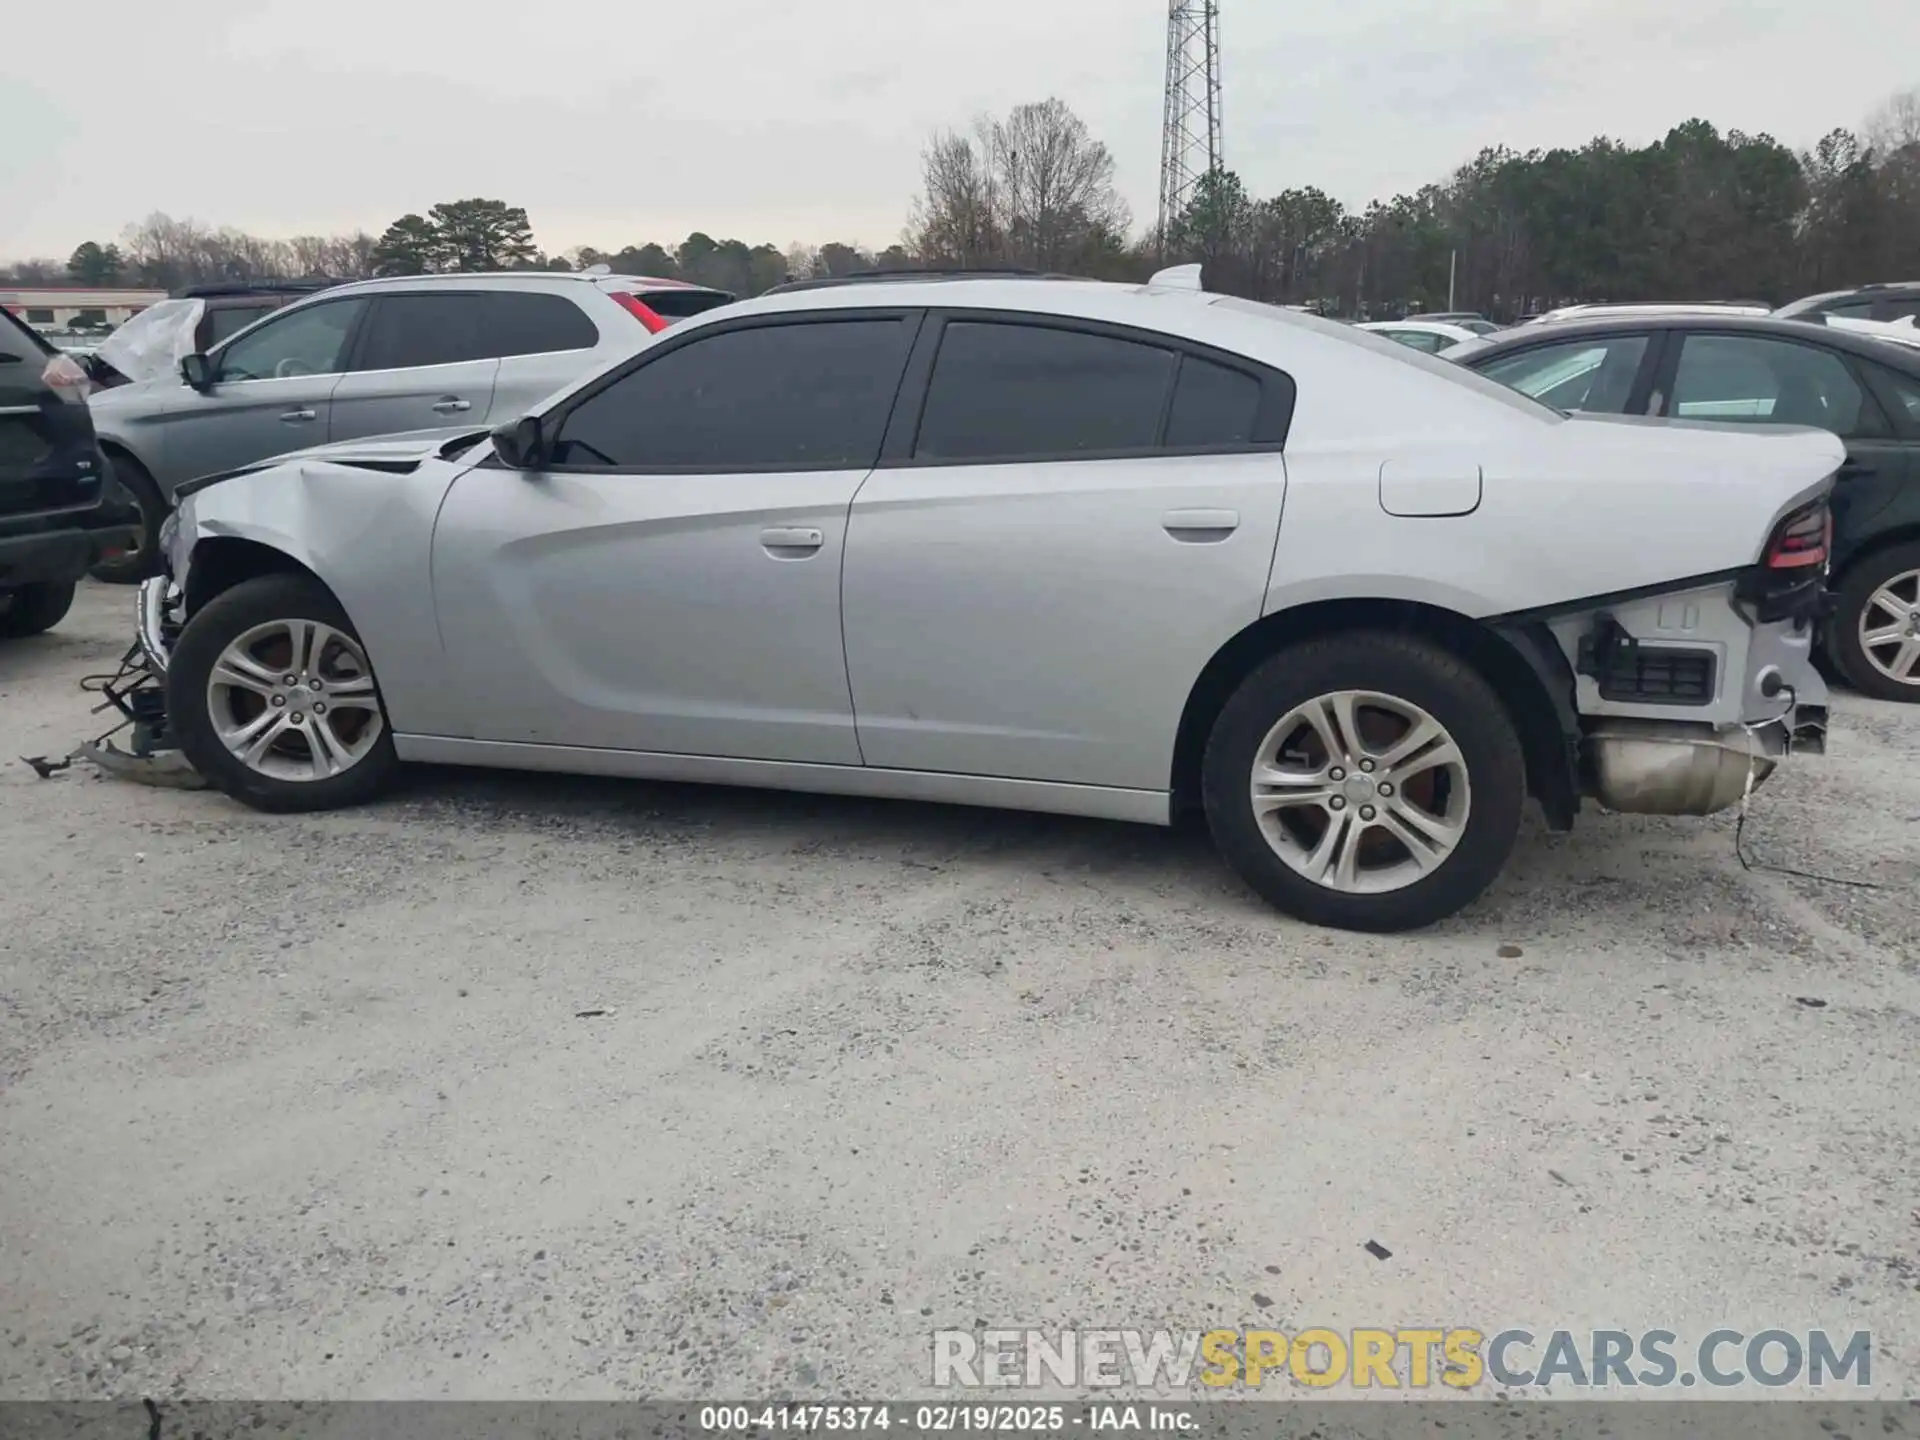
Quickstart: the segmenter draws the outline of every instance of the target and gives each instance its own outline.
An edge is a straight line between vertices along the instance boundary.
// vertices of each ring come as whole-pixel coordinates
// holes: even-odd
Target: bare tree
[[[1105,144],[1094,139],[1083,121],[1058,99],[1018,106],[1004,121],[992,125],[989,161],[1002,197],[1010,259],[1040,270],[1066,270],[1083,260],[1109,236],[1123,235],[1131,218],[1114,185],[1115,164]]]
[[[1893,94],[1875,110],[1865,123],[1864,132],[1869,145],[1883,156],[1901,152],[1912,146],[1920,146],[1920,85]]]
[[[1003,261],[1003,234],[995,179],[976,140],[954,132],[940,132],[929,142],[923,154],[923,193],[915,200],[908,229],[908,247],[930,264],[969,267],[987,266]],[[976,135],[990,144],[991,122],[983,120],[976,125]]]

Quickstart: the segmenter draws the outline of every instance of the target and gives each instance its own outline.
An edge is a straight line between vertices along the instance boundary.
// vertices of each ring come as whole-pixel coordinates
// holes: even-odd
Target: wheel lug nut
[[[1371,760],[1363,760],[1360,767],[1363,772],[1368,773],[1372,773],[1375,769],[1375,763]]]
[[[316,703],[312,706],[314,715],[323,715],[326,711],[326,707],[324,703]]]
[[[1339,796],[1331,797],[1329,804],[1332,810],[1337,812],[1343,810],[1346,805],[1345,799]]]
[[[317,677],[312,679],[308,682],[309,688],[315,691],[320,691],[323,687],[323,681]]]
[[[287,704],[284,696],[276,695],[272,697],[272,705],[276,707],[283,707]]]
[[[283,683],[288,686],[295,686],[298,682],[298,677],[289,673],[284,678]]]
[[[1383,797],[1390,797],[1393,793],[1393,786],[1389,783],[1384,782],[1379,785],[1378,790],[1379,794]]]
[[[1330,772],[1330,778],[1336,782],[1344,780],[1346,776],[1345,770],[1335,767]]]
[[[1361,818],[1365,821],[1371,821],[1375,818],[1376,814],[1374,807],[1370,806],[1363,806],[1360,811]]]
[[[296,725],[302,724],[304,720],[304,715],[298,711],[294,711],[291,716],[292,723]]]

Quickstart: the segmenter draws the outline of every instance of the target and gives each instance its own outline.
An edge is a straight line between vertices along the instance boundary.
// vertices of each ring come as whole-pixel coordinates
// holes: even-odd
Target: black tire
[[[1487,681],[1450,652],[1418,638],[1358,631],[1306,641],[1275,655],[1252,672],[1232,695],[1214,722],[1203,761],[1202,792],[1210,831],[1223,857],[1256,892],[1281,911],[1314,925],[1386,934],[1419,928],[1451,916],[1480,896],[1502,870],[1516,841],[1526,800],[1525,758],[1511,718]],[[1343,690],[1372,692],[1417,707],[1441,725],[1458,748],[1464,767],[1465,824],[1451,853],[1410,884],[1376,893],[1337,889],[1308,878],[1283,860],[1256,817],[1251,791],[1254,761],[1268,735],[1296,707]],[[1368,829],[1365,844],[1405,861],[1409,851],[1386,833]],[[1304,807],[1283,812],[1293,824],[1335,823],[1327,808]]]
[[[54,626],[68,613],[76,593],[76,584],[68,582],[34,582],[0,593],[0,638],[18,639],[40,634]]]
[[[216,730],[207,681],[227,645],[254,628],[278,621],[319,621],[359,644],[358,637],[343,609],[327,589],[311,576],[281,573],[245,581],[208,602],[187,624],[171,654],[167,677],[167,700],[170,722],[181,749],[194,768],[230,796],[254,808],[277,813],[320,811],[368,802],[393,786],[400,766],[382,705],[377,714],[382,729],[368,751],[347,769],[322,779],[289,779],[263,773],[231,752]],[[299,754],[311,742],[290,734],[287,743]]]
[[[111,584],[134,584],[160,573],[159,532],[170,508],[153,476],[134,458],[120,450],[107,453],[109,493],[116,487],[133,501],[140,514],[140,530],[135,547],[124,554],[96,562],[88,572],[94,579]]]
[[[1920,541],[1890,547],[1862,558],[1846,573],[1837,591],[1837,605],[1826,634],[1826,649],[1848,683],[1862,694],[1886,700],[1920,704],[1920,672],[1911,683],[1901,683],[1874,664],[1861,640],[1861,621],[1874,596],[1891,579],[1920,571]],[[1892,619],[1876,608],[1875,613],[1886,620]],[[1912,587],[1902,585],[1901,599]]]

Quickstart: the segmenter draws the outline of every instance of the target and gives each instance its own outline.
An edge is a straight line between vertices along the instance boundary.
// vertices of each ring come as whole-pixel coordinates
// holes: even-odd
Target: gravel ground
[[[1274,916],[1236,886],[1197,835],[999,813],[666,786],[432,771],[380,808],[319,817],[267,818],[211,794],[155,790],[76,769],[43,781],[13,756],[64,751],[97,727],[75,682],[110,665],[126,639],[130,592],[92,589],[56,633],[0,652],[0,1397],[573,1397],[927,1393],[929,1330],[955,1326],[1509,1325],[1873,1330],[1875,1391],[1920,1394],[1920,907],[1920,714],[1843,698],[1829,758],[1794,764],[1758,798],[1747,838],[1761,859],[1882,885],[1859,890],[1740,868],[1730,823],[1587,817],[1571,838],[1530,833],[1503,883],[1467,915],[1417,938],[1320,933]]]

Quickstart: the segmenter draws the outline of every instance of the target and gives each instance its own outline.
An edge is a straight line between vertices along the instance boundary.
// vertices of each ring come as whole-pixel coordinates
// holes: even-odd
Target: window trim
[[[352,373],[349,367],[358,350],[362,334],[372,311],[371,295],[364,293],[318,297],[309,302],[279,307],[221,343],[207,354],[213,366],[212,387],[257,383],[281,383],[288,380],[309,380]],[[291,319],[299,313],[325,305],[357,304],[359,308],[342,341],[342,368],[299,376],[222,379],[218,373],[227,352],[238,342],[251,336],[268,326]]]
[[[877,468],[917,469],[1283,453],[1297,399],[1297,383],[1286,372],[1185,337],[1139,327],[1048,313],[965,308],[930,309],[906,373]],[[948,325],[971,323],[1060,330],[1169,351],[1176,357],[1156,428],[1156,444],[1095,451],[1039,452],[986,457],[920,457],[915,455],[938,352]],[[1188,357],[1234,370],[1259,383],[1260,395],[1252,440],[1220,445],[1165,447],[1163,441],[1180,377]]]
[[[544,445],[558,439],[567,419],[577,409],[645,367],[687,346],[728,333],[786,326],[884,320],[902,324],[901,378],[897,380],[881,442],[882,457],[900,404],[917,342],[925,327],[926,312],[923,307],[895,306],[808,310],[799,312],[738,316],[688,329],[673,327],[628,360],[600,374],[544,411],[527,411],[540,419]],[[828,473],[856,468],[875,469],[875,464],[849,466],[843,463],[795,464],[650,466],[562,464],[545,459],[534,473],[598,475],[657,476]]]

